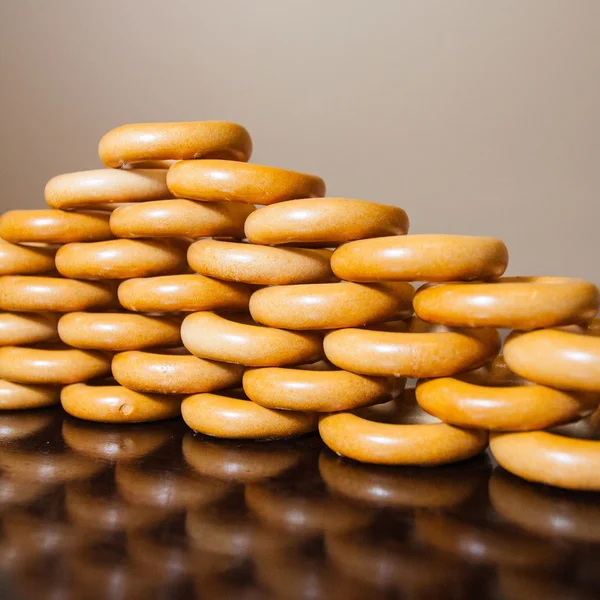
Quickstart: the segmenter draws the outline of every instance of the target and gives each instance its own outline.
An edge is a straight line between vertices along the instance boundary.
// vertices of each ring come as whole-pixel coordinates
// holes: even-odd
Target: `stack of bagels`
[[[583,280],[554,277],[503,278],[509,255],[503,242],[495,238],[448,235],[408,235],[408,217],[401,208],[362,200],[325,197],[325,182],[317,176],[247,162],[253,149],[250,135],[240,124],[214,121],[125,125],[105,134],[98,149],[105,169],[59,175],[48,182],[44,194],[49,210],[10,210],[0,219],[0,408],[35,408],[60,403],[69,414],[82,419],[114,423],[155,421],[180,416],[195,432],[223,438],[269,440],[300,436],[318,430],[324,442],[338,454],[370,464],[433,466],[460,461],[482,453],[489,445],[496,459],[508,470],[528,479],[569,488],[600,490],[600,415],[600,326],[595,319],[599,301],[598,288]],[[577,422],[579,438],[564,434],[560,426]],[[500,329],[511,329],[502,352]],[[407,379],[420,381],[404,390]]]

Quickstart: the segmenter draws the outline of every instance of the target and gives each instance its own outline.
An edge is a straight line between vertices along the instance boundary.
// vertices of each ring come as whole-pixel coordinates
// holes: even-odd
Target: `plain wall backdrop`
[[[600,2],[596,0],[310,0],[196,1],[172,0],[0,0],[0,109],[2,182],[1,209],[43,207],[43,184],[54,174],[100,167],[96,146],[103,133],[118,125],[134,122],[219,119],[239,121],[250,130],[256,147],[251,161],[318,174],[326,179],[329,194],[397,204],[409,212],[412,233],[448,233],[490,235],[505,239],[511,253],[510,274],[578,275],[600,283]]]

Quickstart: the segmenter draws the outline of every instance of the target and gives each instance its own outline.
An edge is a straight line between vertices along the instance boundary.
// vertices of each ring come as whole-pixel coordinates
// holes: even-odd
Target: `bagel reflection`
[[[65,418],[62,429],[63,438],[69,447],[81,454],[93,458],[111,461],[127,461],[141,458],[160,448],[173,434],[167,427],[161,427],[156,424],[140,424],[133,426],[107,427],[106,425],[69,418]]]
[[[463,597],[469,573],[467,566],[455,558],[450,558],[417,545],[411,540],[410,527],[410,520],[403,521],[394,515],[386,515],[377,520],[369,527],[341,534],[327,534],[326,539],[327,554],[336,566],[349,576],[359,581],[368,583],[380,589],[391,588],[412,597],[447,597]]]
[[[134,530],[157,523],[166,518],[171,513],[159,506],[146,506],[129,502],[120,495],[115,480],[113,471],[109,470],[89,480],[72,482],[66,486],[65,506],[70,519],[76,525],[87,529],[108,532],[126,530]]]
[[[69,481],[88,478],[104,469],[106,465],[102,462],[79,455],[68,448],[63,442],[60,435],[61,423],[52,418],[44,429],[40,429],[25,440],[0,448],[0,467],[4,468],[7,473],[26,481],[54,483],[63,483]]]
[[[446,508],[458,505],[468,499],[479,486],[486,484],[491,471],[489,460],[481,457],[475,458],[458,466],[449,465],[427,469],[365,465],[337,456],[329,450],[324,450],[319,457],[319,472],[325,484],[335,493],[363,504],[379,507],[414,508]]]
[[[281,479],[246,485],[245,490],[245,499],[247,507],[264,523],[271,527],[298,535],[311,537],[325,531],[337,532],[351,530],[366,526],[374,517],[369,510],[353,506],[342,499],[330,496],[317,473],[304,476],[297,477],[293,476]]]
[[[547,544],[544,540],[490,521],[474,522],[451,515],[437,514],[425,511],[418,511],[415,515],[415,531],[417,538],[426,545],[471,563],[520,568],[543,569],[554,569],[566,559],[564,550]]]
[[[286,441],[275,441],[262,444],[251,442],[238,442],[223,440],[217,440],[189,432],[184,436],[182,449],[185,460],[196,471],[205,476],[240,484],[256,482],[266,479],[276,477],[295,466],[302,460],[314,453],[319,444],[317,437]]]
[[[54,409],[28,411],[23,413],[0,413],[0,452],[3,448],[4,444],[16,441],[21,438],[35,434],[54,423],[62,419],[61,411]]]
[[[150,460],[143,460],[138,463],[132,464],[119,464],[116,468],[116,480],[120,493],[129,502],[146,506],[158,507],[171,511],[176,511],[212,503],[226,495],[230,489],[230,485],[217,479],[199,475],[190,469],[186,469],[180,464],[154,462]]]
[[[600,493],[587,493],[575,494],[527,482],[510,474],[502,469],[497,469],[491,479],[489,488],[490,500],[495,510],[508,521],[531,533],[543,536],[563,538],[574,542],[593,543],[600,543]]]
[[[231,494],[228,498],[212,506],[188,511],[186,519],[186,531],[191,543],[194,547],[212,554],[226,555],[241,560],[250,556],[260,527],[259,523],[250,514],[245,505],[243,495],[237,492]]]

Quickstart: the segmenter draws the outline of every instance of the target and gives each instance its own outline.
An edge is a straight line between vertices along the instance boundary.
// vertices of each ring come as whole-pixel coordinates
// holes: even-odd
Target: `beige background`
[[[103,132],[120,124],[139,121],[229,119],[244,123],[255,137],[254,161],[319,174],[327,180],[329,194],[400,204],[410,214],[413,233],[442,232],[494,235],[505,239],[511,251],[510,274],[570,274],[600,281],[600,1],[596,0],[303,0],[205,1],[161,0],[0,0],[0,69],[2,209],[41,206],[44,181],[56,173],[99,167],[96,145]]]

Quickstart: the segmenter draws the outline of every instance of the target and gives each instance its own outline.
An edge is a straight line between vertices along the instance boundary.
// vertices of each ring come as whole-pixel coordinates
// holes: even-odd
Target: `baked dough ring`
[[[217,310],[247,311],[250,298],[253,288],[245,284],[222,281],[196,274],[182,274],[169,276],[129,279],[120,284],[118,291],[119,302],[128,310],[144,312],[167,312]]]
[[[320,177],[281,169],[269,166],[221,160],[187,160],[175,163],[168,171],[167,184],[172,194],[178,197],[202,201],[228,201],[267,205],[283,201],[301,198],[322,197],[325,193],[325,183]]]
[[[79,281],[54,277],[22,276],[5,276],[0,278],[0,310],[9,311],[36,312],[66,312],[106,308],[117,304],[117,293],[116,286],[111,282],[95,282]]]
[[[449,326],[468,327],[485,326],[518,329],[532,329],[558,326],[584,322],[593,318],[598,311],[599,295],[597,287],[585,280],[557,277],[516,277],[503,279],[490,283],[452,283],[425,287],[417,292],[414,299],[415,312],[424,320]]]
[[[140,350],[145,348],[177,346],[181,344],[179,320],[128,313],[105,313],[73,312],[63,316],[58,323],[58,333],[63,342],[76,348],[112,351]]]
[[[56,256],[56,268],[64,277],[84,279],[126,279],[140,277],[147,277],[181,272],[187,270],[187,263],[186,259],[187,243],[182,240],[134,240],[121,239],[85,244],[68,244],[59,249]]]
[[[342,198],[313,198],[295,200],[266,207],[254,212],[248,219],[245,226],[246,235],[249,241],[256,244],[325,243],[333,245],[359,239],[396,235],[402,235],[408,232],[409,222],[405,211],[398,207],[361,200]]]
[[[199,202],[183,199],[177,199],[137,203],[118,207],[110,216],[110,227],[115,235],[122,238],[153,237],[181,237],[197,239],[203,237],[228,237],[240,239],[245,238],[244,227],[245,220],[255,209],[253,205],[227,202]]]
[[[279,439],[299,436],[317,430],[317,416],[313,413],[289,411],[278,411],[265,408],[247,400],[207,393],[190,396],[183,401],[181,409],[183,418],[187,425],[195,431],[208,435],[221,438],[240,439],[258,439],[262,440]]]
[[[54,405],[60,403],[60,387],[27,385],[0,379],[0,410],[11,410],[34,409]]]
[[[372,329],[347,329],[330,332],[325,336],[324,348],[327,359],[340,368],[350,371],[367,375],[384,376],[397,376],[417,378],[445,377],[478,367],[496,356],[500,349],[500,338],[496,329],[477,329],[447,330],[446,328],[430,329],[423,327],[423,323],[413,319],[410,332],[379,331]]]
[[[492,433],[490,439],[490,448],[497,461],[504,469],[526,480],[569,489],[600,491],[600,435],[593,439],[576,439],[545,431],[534,431],[536,432]]]
[[[516,384],[513,377],[508,374],[506,382],[498,381],[498,377],[487,382],[485,375],[480,373],[466,373],[455,378],[446,377],[420,382],[416,390],[417,401],[424,410],[447,423],[463,427],[483,429],[494,431],[522,431],[539,430],[579,419],[593,412],[600,401],[600,395],[593,393],[569,393],[538,385],[532,385],[525,381]],[[498,357],[494,362],[503,363],[502,357]]]
[[[124,170],[104,169],[61,174],[49,180],[45,187],[44,195],[48,206],[59,209],[67,209],[85,207],[99,207],[99,205],[157,200],[172,198],[166,183],[167,175],[167,169],[130,169]]]
[[[340,370],[315,370],[308,368],[260,368],[246,370],[243,377],[244,392],[252,401],[265,407],[274,409],[322,412],[332,412],[352,409],[377,403],[391,394],[393,384],[390,378],[368,377]]]
[[[107,375],[110,371],[110,356],[102,352],[87,351],[60,346],[44,348],[30,348],[7,346],[0,349],[0,378],[24,384],[63,385],[80,382]]]
[[[261,285],[278,285],[328,282],[334,279],[330,266],[331,251],[322,249],[281,248],[205,239],[195,242],[188,248],[188,261],[191,268],[201,274],[219,279]]]
[[[414,423],[415,418],[426,419],[425,415],[414,414],[413,410],[401,402],[395,400],[375,407],[364,408],[352,413],[346,412],[332,414],[321,417],[319,424],[319,432],[324,443],[332,450],[342,456],[371,464],[432,466],[457,462],[479,454],[487,447],[488,437],[487,432],[476,430],[466,430],[442,423],[432,422]]]
[[[113,358],[112,365],[113,376],[121,385],[140,392],[170,394],[191,394],[211,391],[239,386],[242,380],[243,366],[205,360],[180,351],[150,352],[129,351],[118,354]]]
[[[335,251],[332,257],[332,268],[335,274],[342,279],[360,282],[385,281],[429,281],[433,282],[497,278],[503,274],[508,264],[508,251],[502,240],[486,237],[450,235],[411,235],[407,236],[396,236],[354,241],[343,245]]]
[[[69,414],[75,417],[86,420],[107,423],[133,423],[157,421],[173,418],[179,416],[181,411],[181,398],[174,396],[144,394],[116,385],[95,386],[79,383],[64,387],[61,394],[61,403],[64,410]]]
[[[48,341],[54,341],[58,339],[57,324],[59,316],[57,314],[47,313],[40,314],[0,312],[0,346],[15,346],[36,344]]]
[[[600,332],[591,331],[592,335],[583,335],[563,331],[548,329],[519,334],[510,334],[505,343],[505,355],[508,365],[518,374],[537,383],[563,389],[567,389],[600,392]]]
[[[193,354],[202,358],[257,367],[278,366],[293,364],[304,364],[320,360],[323,356],[322,337],[316,333],[304,333],[288,331],[260,326],[248,319],[230,320],[211,312],[198,312],[187,316],[182,323],[181,334],[185,346]]]
[[[55,267],[55,256],[57,248],[49,246],[34,246],[18,245],[6,242],[0,239],[0,276],[7,275],[19,275],[38,274],[52,271]]]
[[[395,283],[361,284],[347,282],[277,286],[260,289],[252,295],[249,306],[251,314],[255,321],[271,327],[300,330],[338,329],[364,326],[408,317],[413,314],[412,301],[414,290],[410,284],[402,282]]]
[[[71,212],[60,210],[45,209],[47,210],[16,210],[5,212],[0,219],[0,236],[6,241],[15,243],[32,242],[53,243],[90,242],[108,240],[114,237],[109,226],[109,214],[100,212]]]
[[[108,167],[121,167],[128,164],[147,161],[178,159],[219,158],[231,160],[248,161],[252,152],[252,142],[248,131],[240,125],[223,121],[201,121],[199,122],[174,122],[130,124],[115,128],[104,135],[99,144],[99,155],[102,162]]]

